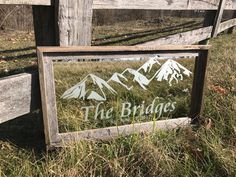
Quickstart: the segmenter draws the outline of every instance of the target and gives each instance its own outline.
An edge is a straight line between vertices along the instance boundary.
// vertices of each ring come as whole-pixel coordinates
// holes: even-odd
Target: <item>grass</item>
[[[19,73],[27,70],[30,68],[36,68],[36,63],[37,65],[36,58],[34,36],[35,35],[31,32],[23,32],[19,31],[15,32],[5,32],[1,31],[0,34],[0,77],[7,76],[7,75]]]
[[[40,114],[36,113],[0,125],[0,176],[97,176],[202,176],[221,176],[236,176],[236,121],[235,117],[236,109],[236,38],[236,33],[232,34],[224,34],[210,41],[212,47],[209,58],[208,77],[204,103],[205,107],[202,119],[202,126],[196,129],[194,128],[179,129],[166,132],[162,131],[155,132],[149,135],[143,134],[137,134],[126,137],[121,137],[108,142],[86,142],[82,141],[51,153],[46,153],[40,149],[44,146],[43,141],[42,122]]]

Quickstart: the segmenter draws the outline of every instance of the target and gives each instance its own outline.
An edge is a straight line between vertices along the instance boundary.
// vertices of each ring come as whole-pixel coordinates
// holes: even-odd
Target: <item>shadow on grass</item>
[[[0,140],[9,142],[21,148],[28,149],[34,149],[39,151],[44,150],[45,146],[44,132],[42,131],[44,130],[43,125],[43,121],[41,112],[35,112],[15,119],[4,123],[0,125]]]
[[[155,31],[164,31],[164,29],[155,29],[153,30],[147,30],[136,32],[127,33],[118,35],[108,36],[100,38],[95,39],[95,41],[100,41],[112,39],[116,38],[123,37],[131,35],[137,35],[145,33],[147,33]],[[167,27],[165,29],[174,29],[180,27],[182,27],[186,25],[191,25],[195,23],[195,21],[191,21],[184,23],[173,26]]]
[[[16,52],[22,52],[35,49],[37,48],[34,46],[28,46],[30,47],[16,49],[6,50],[0,50],[0,53],[5,54],[13,53]]]
[[[32,52],[32,53],[25,54],[13,56],[8,56],[4,58],[4,60],[9,61],[18,59],[22,59],[35,58],[37,57],[36,52]]]
[[[95,45],[99,45],[102,46],[107,45],[118,44],[122,42],[126,42],[137,38],[142,38],[154,36],[158,34],[160,34],[159,36],[151,39],[152,40],[159,39],[157,38],[163,37],[174,34],[179,33],[174,31],[179,30],[184,30],[180,32],[184,32],[190,29],[188,28],[194,28],[201,27],[202,23],[202,22],[191,21],[189,22],[188,22],[174,26],[169,27],[162,29],[158,29],[143,31],[134,33],[130,33],[114,36],[103,38],[102,38],[95,40]],[[150,41],[149,39],[144,39],[140,42],[137,42],[131,45],[133,45]],[[99,42],[103,40],[113,40],[111,41]],[[167,34],[163,35],[165,34],[163,33],[169,33]]]
[[[26,73],[36,72],[38,71],[38,67],[37,65],[33,65],[31,66],[20,68],[13,69],[7,72],[0,72],[0,78],[1,78],[17,74]]]
[[[27,72],[32,74],[31,85],[31,101],[29,111],[31,113],[14,119],[1,124],[0,125],[0,140],[9,142],[21,148],[28,149],[34,149],[38,151],[40,151],[45,150],[45,146],[44,131],[42,114],[39,110],[41,106],[41,100],[39,92],[39,84],[38,75],[36,71],[32,72],[33,71],[29,72]],[[29,70],[34,70],[31,68],[26,68]],[[11,110],[14,111],[14,109]]]

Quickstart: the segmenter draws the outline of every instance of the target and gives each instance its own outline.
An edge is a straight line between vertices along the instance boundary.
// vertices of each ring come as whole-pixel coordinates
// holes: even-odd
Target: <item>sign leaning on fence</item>
[[[190,46],[170,46],[110,47],[70,47],[66,48],[58,47],[50,47],[38,48],[40,82],[45,132],[47,148],[61,146],[65,143],[78,140],[103,140],[113,138],[122,135],[127,135],[137,132],[150,132],[156,129],[168,129],[186,125],[197,122],[199,116],[201,112],[202,101],[207,60],[209,46],[190,45]]]

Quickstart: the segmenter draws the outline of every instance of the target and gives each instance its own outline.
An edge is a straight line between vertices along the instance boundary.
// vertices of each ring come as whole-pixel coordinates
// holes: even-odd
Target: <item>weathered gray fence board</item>
[[[236,18],[236,11],[231,11],[231,16],[232,20],[234,18]],[[232,34],[234,30],[235,27],[234,26],[230,28],[229,28],[227,32],[230,34]]]
[[[198,10],[196,9],[203,10],[218,10],[219,0],[205,0],[207,1],[201,0],[151,0],[93,0],[93,9],[150,9],[171,10]],[[236,9],[236,1],[234,0],[228,0],[226,6],[226,10],[231,10]]]
[[[77,0],[73,1],[69,0],[62,0],[64,1],[59,1],[58,22],[59,26],[59,38],[60,46],[73,46],[80,45],[82,46],[87,45],[91,45],[92,23],[92,0]]]
[[[0,0],[0,4],[14,4],[18,5],[22,4],[27,5],[51,5],[51,0]]]
[[[38,75],[36,74],[29,74],[23,73],[25,74],[21,74],[8,77],[1,79],[0,80],[0,123],[2,123],[15,118],[29,113],[33,110],[37,108],[39,108],[40,103]]]
[[[180,44],[184,45],[193,44],[210,38],[212,33],[212,26],[208,26],[210,27],[206,27],[190,31],[182,33],[180,33],[172,35],[166,37],[160,38],[156,40],[151,41],[140,44],[138,45],[161,45],[166,44],[164,45],[171,44],[176,44],[176,45]],[[235,26],[236,26],[236,18],[220,23],[217,32],[217,34],[222,32],[226,30]]]
[[[220,33],[226,30],[235,26],[236,26],[236,18],[229,20],[221,23],[218,30],[218,33]]]
[[[216,37],[218,33],[218,31],[223,15],[224,9],[226,4],[226,0],[220,0],[220,2],[216,16],[213,27],[211,37]]]
[[[213,26],[216,18],[217,11],[211,10],[207,10],[205,13],[204,17],[203,26],[204,27]],[[201,45],[205,45],[209,42],[209,38],[201,41],[199,41],[200,46]]]
[[[213,26],[208,26],[210,27],[206,27],[190,31],[182,33],[180,33],[176,34],[161,38],[151,41],[143,43],[138,45],[155,45],[172,44],[180,44],[184,45],[193,44],[211,37],[212,27]]]

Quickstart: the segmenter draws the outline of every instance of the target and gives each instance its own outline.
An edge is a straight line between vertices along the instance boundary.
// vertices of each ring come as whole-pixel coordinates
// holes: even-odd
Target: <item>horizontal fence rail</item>
[[[51,5],[51,0],[0,0],[0,4],[9,4],[9,5],[13,4],[18,5],[23,5],[21,4],[26,5],[43,5],[47,6]]]
[[[167,36],[167,37],[160,38],[149,42],[146,42],[138,45],[158,45],[177,44],[175,45],[184,44],[182,45],[194,44],[207,39],[211,38],[211,37],[213,26],[208,26],[210,27],[206,27],[185,32]],[[226,30],[235,26],[236,26],[236,18],[221,23],[218,29],[218,34]]]
[[[153,9],[162,10],[217,10],[220,0],[169,0],[93,0],[93,9],[146,9],[155,10]],[[227,0],[225,10],[235,10],[236,8],[236,1],[232,0]]]
[[[236,18],[229,20],[224,22],[220,24],[220,26],[218,30],[218,34],[226,30],[235,26],[236,26]]]
[[[22,73],[24,74],[20,74],[0,79],[0,123],[2,123],[12,119],[29,113],[39,108],[41,103],[40,100],[39,85],[38,74],[36,73]]]
[[[170,35],[166,37],[161,38],[151,41],[140,44],[138,45],[156,45],[171,44],[175,44],[177,45],[182,44],[186,45],[190,44],[194,44],[200,41],[202,41],[211,37],[211,32],[213,27],[211,26],[207,27],[206,27],[190,31],[185,32],[172,35]]]

